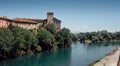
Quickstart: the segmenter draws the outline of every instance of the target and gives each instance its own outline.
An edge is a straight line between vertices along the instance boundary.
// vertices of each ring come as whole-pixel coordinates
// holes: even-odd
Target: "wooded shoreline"
[[[39,29],[28,30],[26,29],[20,28],[22,27],[14,26],[11,25],[7,28],[0,28],[0,60],[4,60],[10,58],[14,58],[20,56],[32,54],[37,53],[43,51],[48,51],[52,49],[60,48],[65,47],[70,47],[72,42],[71,38],[71,34],[69,29],[65,28],[62,29],[58,31],[55,29],[55,25],[51,23],[45,26],[40,26]]]

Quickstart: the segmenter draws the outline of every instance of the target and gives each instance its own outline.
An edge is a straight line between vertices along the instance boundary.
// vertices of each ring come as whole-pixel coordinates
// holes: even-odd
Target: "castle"
[[[55,18],[54,17],[54,13],[52,12],[48,12],[47,14],[47,18],[45,19],[40,19],[26,18],[16,18],[10,19],[4,16],[0,16],[0,28],[6,28],[11,24],[15,26],[17,26],[21,27],[25,29],[38,29],[40,25],[41,27],[41,25],[44,26],[50,23],[54,23],[55,24],[56,30],[60,30],[61,28],[61,21],[59,19]]]

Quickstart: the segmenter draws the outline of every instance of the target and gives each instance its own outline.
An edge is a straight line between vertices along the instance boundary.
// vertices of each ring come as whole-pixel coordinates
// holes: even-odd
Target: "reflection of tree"
[[[0,62],[0,66],[57,66],[55,65],[60,66],[58,65],[63,66],[69,66],[70,62],[71,52],[71,48],[61,48],[63,49],[59,49],[51,51],[42,52],[37,54],[25,56],[19,57],[17,58],[4,61],[2,61]]]

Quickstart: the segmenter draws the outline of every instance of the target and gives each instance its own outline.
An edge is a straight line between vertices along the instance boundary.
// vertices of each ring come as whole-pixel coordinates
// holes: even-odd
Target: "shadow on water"
[[[62,49],[57,50],[59,49],[56,50],[43,52],[32,55],[28,55],[20,57],[14,59],[10,59],[3,61],[0,62],[0,66],[69,66],[70,62],[69,62],[71,55],[70,57],[71,53],[71,48],[60,48]]]

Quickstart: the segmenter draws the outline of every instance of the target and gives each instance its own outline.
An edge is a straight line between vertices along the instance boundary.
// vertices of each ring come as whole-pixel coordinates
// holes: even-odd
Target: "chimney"
[[[49,23],[53,23],[53,19],[54,18],[53,14],[54,16],[53,12],[48,12],[47,15],[47,25]]]

